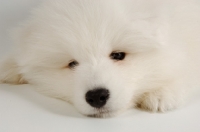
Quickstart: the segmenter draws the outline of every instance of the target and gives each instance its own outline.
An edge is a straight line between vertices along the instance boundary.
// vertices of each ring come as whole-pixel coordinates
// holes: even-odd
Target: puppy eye
[[[125,58],[126,54],[125,52],[114,52],[112,53],[111,53],[110,57],[112,58],[110,59],[117,60],[123,60]]]
[[[69,63],[68,66],[68,67],[72,69],[73,68],[77,66],[78,64],[78,62],[77,61],[73,61]]]

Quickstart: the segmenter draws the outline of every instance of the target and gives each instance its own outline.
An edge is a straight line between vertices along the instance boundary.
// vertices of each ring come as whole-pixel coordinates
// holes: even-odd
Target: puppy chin
[[[83,109],[79,109],[79,112],[88,117],[101,118],[106,118],[118,116],[120,115],[125,111],[129,109],[133,108],[133,105],[129,105],[129,107],[125,107],[120,109],[113,109],[108,107],[98,108],[93,108],[91,107],[86,110],[85,108],[83,112]]]
[[[113,111],[106,109],[95,109],[95,114],[87,114],[86,116],[90,117],[99,118],[105,118],[114,117],[118,115],[121,115],[119,114],[123,112],[119,110],[120,111]]]

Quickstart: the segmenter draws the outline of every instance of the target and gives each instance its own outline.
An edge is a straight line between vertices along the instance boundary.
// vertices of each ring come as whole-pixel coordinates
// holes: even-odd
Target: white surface
[[[0,85],[0,132],[108,132],[155,132],[200,132],[200,97],[186,105],[185,107],[177,110],[162,114],[158,113],[154,113],[154,114],[138,110],[132,109],[121,115],[117,117],[105,119],[101,119],[91,118],[85,117],[78,113],[74,107],[70,105],[65,102],[47,97],[37,93],[32,90],[29,85],[19,85],[15,86],[5,85]],[[0,0],[0,58],[13,46],[8,36],[7,30],[15,26],[26,18],[29,14],[30,8],[35,6],[42,0]]]

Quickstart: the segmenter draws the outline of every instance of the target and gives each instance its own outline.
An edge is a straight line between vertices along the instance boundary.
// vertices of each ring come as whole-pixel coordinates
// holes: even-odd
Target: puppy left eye
[[[125,52],[114,52],[112,53],[111,53],[110,57],[112,58],[110,59],[119,60],[123,60],[125,58],[126,54]]]
[[[76,67],[79,63],[77,61],[73,61],[69,63],[68,66],[68,67],[72,69],[72,68]]]

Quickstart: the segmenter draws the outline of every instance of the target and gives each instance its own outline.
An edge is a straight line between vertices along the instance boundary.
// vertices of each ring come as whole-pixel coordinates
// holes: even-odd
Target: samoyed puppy
[[[20,84],[27,83],[34,85],[38,91],[47,95],[67,101],[74,105],[80,113],[88,116],[101,117],[113,116],[129,108],[136,107],[156,112],[159,111],[163,112],[174,109],[183,105],[200,87],[200,2],[196,0],[93,0],[48,0],[32,12],[32,16],[14,31],[14,38],[16,45],[15,49],[12,54],[3,61],[0,66],[0,83]]]

